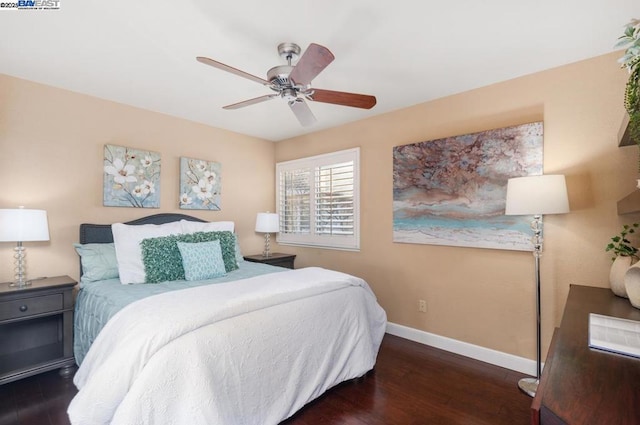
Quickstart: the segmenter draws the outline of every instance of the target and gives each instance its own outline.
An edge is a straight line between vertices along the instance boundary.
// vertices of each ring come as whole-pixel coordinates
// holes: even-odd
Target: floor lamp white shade
[[[14,276],[15,280],[12,286],[24,286],[29,284],[26,278],[26,270],[25,249],[22,244],[23,242],[38,241],[49,241],[49,233],[47,215],[45,210],[18,208],[16,209],[0,209],[0,242],[17,242],[14,255],[15,271]]]
[[[267,212],[265,213],[259,213],[257,214],[255,230],[257,232],[265,234],[265,247],[263,253],[263,257],[268,257],[271,255],[270,250],[270,234],[279,232],[279,215],[276,213],[271,213]]]
[[[540,175],[538,176],[531,176],[512,178],[508,180],[505,213],[507,215],[531,215],[560,214],[569,212],[569,206],[567,193],[565,175]]]
[[[532,240],[534,250],[533,252],[535,263],[537,342],[537,373],[536,378],[523,378],[518,383],[519,388],[530,396],[535,396],[541,375],[541,306],[540,259],[542,247],[542,225],[541,216],[547,214],[560,214],[569,212],[569,207],[565,177],[561,175],[541,175],[513,178],[508,180],[505,210],[505,215],[533,215],[534,217],[531,227],[534,234]]]

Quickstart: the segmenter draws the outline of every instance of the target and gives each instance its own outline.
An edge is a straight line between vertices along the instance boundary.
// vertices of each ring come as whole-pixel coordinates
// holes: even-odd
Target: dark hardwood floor
[[[517,382],[521,374],[386,334],[378,358],[376,369],[362,378],[339,385],[308,405],[282,425],[395,425],[441,424],[490,425],[528,425],[531,399],[518,390]],[[0,425],[58,425],[69,424],[65,409],[77,391],[71,380],[60,377],[56,370],[0,386]]]

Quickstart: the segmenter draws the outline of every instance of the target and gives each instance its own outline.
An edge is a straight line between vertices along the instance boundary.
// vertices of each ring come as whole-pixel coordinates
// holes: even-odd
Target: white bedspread
[[[239,281],[169,292],[140,300],[122,309],[105,325],[73,379],[79,391],[67,410],[73,425],[123,424],[173,424],[178,425],[277,424],[336,384],[362,375],[373,368],[386,325],[386,316],[365,281],[349,275],[319,268],[307,268],[260,276]]]

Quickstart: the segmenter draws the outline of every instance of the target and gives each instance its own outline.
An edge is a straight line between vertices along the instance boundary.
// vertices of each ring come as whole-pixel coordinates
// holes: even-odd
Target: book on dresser
[[[640,321],[631,320],[591,313],[589,315],[589,347],[631,356],[640,357]]]

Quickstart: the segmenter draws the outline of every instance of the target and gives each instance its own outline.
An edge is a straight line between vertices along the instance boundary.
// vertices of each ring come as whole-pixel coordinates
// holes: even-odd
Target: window
[[[277,208],[280,219],[280,229],[277,239],[280,244],[300,245],[352,250],[359,250],[359,148],[342,151],[284,162],[276,164],[276,178]]]

